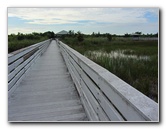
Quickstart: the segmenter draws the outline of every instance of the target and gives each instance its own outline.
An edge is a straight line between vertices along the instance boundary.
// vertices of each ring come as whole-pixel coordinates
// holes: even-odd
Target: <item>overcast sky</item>
[[[74,32],[80,31],[83,33],[88,34],[92,34],[92,32],[108,33],[115,34],[119,34],[132,33],[138,31],[139,31],[146,34],[147,33],[158,33],[159,23],[158,19],[159,15],[159,9],[157,8],[8,8],[8,34],[14,33],[17,34],[18,32],[25,33],[38,32],[53,31],[56,33],[62,30],[67,30],[65,31],[74,30]]]

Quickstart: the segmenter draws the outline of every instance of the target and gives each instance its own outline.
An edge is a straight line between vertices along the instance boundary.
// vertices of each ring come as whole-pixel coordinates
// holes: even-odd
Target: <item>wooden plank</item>
[[[43,54],[46,50],[48,46],[47,44],[43,46],[42,46],[41,50],[41,54]]]
[[[86,88],[85,83],[82,82],[81,84],[82,88],[78,90],[83,91],[85,92],[84,96],[87,96],[88,100],[93,104],[92,105],[93,108],[95,105],[94,101],[97,101],[95,102],[98,103],[97,100],[95,100],[95,99],[91,94],[87,87]],[[97,105],[95,108],[97,113],[95,114],[98,114],[100,119],[104,121],[105,121],[109,120],[106,115],[98,104]],[[73,66],[74,65],[69,62],[69,65],[72,69],[73,73],[77,79],[77,80],[81,81],[83,79],[81,79],[79,74],[75,67]],[[69,61],[71,61],[71,59],[69,56]],[[92,99],[93,100],[90,100],[88,99]],[[100,112],[97,112],[98,111]]]
[[[17,80],[16,79],[12,79],[8,84],[8,91],[11,89],[16,82]]]
[[[80,84],[80,80],[79,79],[74,73],[73,69],[70,67],[68,67],[70,73],[73,79],[73,81],[74,81],[78,92],[81,98],[82,94],[82,92],[81,89],[82,91]]]
[[[19,71],[19,70],[23,68],[26,64],[25,63],[20,65],[18,70],[16,67],[18,66],[18,65],[23,62],[23,58],[21,58],[15,62],[12,64],[11,64],[13,68],[11,69],[13,70],[15,68],[17,69],[13,71],[8,75],[8,83]],[[29,66],[27,67],[30,67],[30,63]],[[11,70],[10,68],[9,72]],[[25,69],[26,71],[26,66]],[[35,57],[35,54],[34,55]],[[31,61],[30,60],[30,62],[31,62]],[[8,68],[9,68],[9,67],[8,66]]]
[[[30,51],[34,49],[35,48],[30,48],[28,49],[16,54],[17,55],[13,55],[13,56],[8,58],[8,64],[12,63],[13,62],[19,58],[24,55]]]
[[[75,82],[76,87],[79,94],[81,98],[82,104],[83,102],[84,107],[89,119],[93,121],[97,121],[98,119],[98,117],[95,112],[92,106],[86,96],[86,95],[82,89],[79,81],[80,81],[78,77],[78,74],[76,75],[73,70],[76,70],[71,67],[72,65],[69,61],[68,59],[66,62],[66,64],[69,64],[67,65],[69,70],[74,82]],[[67,58],[65,57],[64,57],[65,59]],[[64,56],[64,53],[63,54]],[[76,74],[76,71],[75,72]]]
[[[27,63],[33,59],[38,52],[39,51],[34,50],[36,51],[32,52],[33,54],[30,58],[26,59],[27,60],[23,62],[24,58],[21,58],[17,60],[17,61],[13,63],[15,67],[15,69],[12,73],[8,75],[8,79],[10,79],[7,81],[11,81],[8,83],[8,91],[15,85],[17,84],[15,84],[17,81],[20,82],[21,80],[19,78],[21,78],[21,74],[22,76],[25,71],[24,69],[23,71],[24,65],[25,67]],[[18,81],[18,80],[19,79],[20,80]],[[14,89],[16,88],[12,88]],[[11,90],[13,91],[15,90]],[[23,64],[20,64],[21,63]]]
[[[111,121],[123,121],[123,118],[122,117],[113,106],[107,99],[94,83],[90,80],[92,79],[88,79],[90,78],[82,71],[81,76],[82,80],[84,80],[84,82],[85,82],[87,86],[98,101],[98,102],[107,114]]]
[[[13,70],[20,64],[24,61],[23,58],[20,58],[8,66],[8,73],[9,73]]]
[[[24,112],[32,110],[33,111],[40,110],[38,109],[44,110],[54,108],[61,108],[62,106],[65,107],[77,106],[78,104],[81,105],[81,101],[78,99],[74,99],[72,100],[67,100],[55,102],[39,103],[29,104],[31,105],[14,105],[10,104],[9,108],[9,110],[10,108],[9,113],[16,113],[18,114],[19,112],[24,113]]]
[[[36,48],[34,49],[25,55],[23,56],[24,62],[26,60],[31,56],[37,51],[40,49],[38,48]]]
[[[70,62],[69,66],[72,67],[72,68],[74,72],[75,76],[80,78],[80,76],[78,72],[78,71],[81,72],[81,70],[74,60],[68,55],[70,57],[68,57],[71,62],[73,63],[71,64]],[[100,113],[98,113],[100,116],[102,121],[103,120],[108,120],[107,116],[103,114],[105,113],[102,111],[104,110],[100,109]],[[85,84],[81,84],[84,85],[84,87],[85,89],[81,89],[84,91],[86,91],[85,94],[86,96],[89,92],[89,96],[92,94],[88,91],[87,87],[86,89],[85,86]],[[94,98],[92,102],[91,100],[91,103],[96,100]],[[101,108],[102,107],[97,107],[97,109]],[[89,99],[93,97],[92,96],[90,97],[89,98]],[[73,64],[74,66],[75,67],[72,66]],[[92,105],[94,105],[93,103]],[[77,69],[77,70],[76,71],[76,69]],[[85,81],[86,83],[86,80]],[[87,92],[88,92],[88,93],[87,94]],[[97,103],[98,103],[98,102],[97,101]]]
[[[45,40],[47,41],[40,42],[36,44],[29,46],[20,50],[18,50],[9,54],[8,55],[8,64],[9,64],[16,60],[22,56],[26,54],[36,48],[43,45],[44,44],[48,42],[49,44],[50,40]]]
[[[25,74],[24,74],[18,79],[20,80],[16,80],[18,81],[9,89],[11,90],[8,90],[8,97],[9,99],[14,91],[15,91],[22,80],[24,78]],[[9,88],[9,83],[8,86]],[[14,81],[15,81],[15,80],[14,79]]]
[[[36,53],[38,53],[38,51],[36,52],[27,59],[14,70],[16,70],[16,74],[17,73],[23,68],[35,57]]]
[[[28,120],[30,121],[43,118],[54,116],[63,116],[69,114],[73,114],[82,113],[84,112],[80,110],[82,110],[82,106],[80,105],[76,105],[78,106],[65,107],[61,108],[63,107],[57,108],[52,108],[48,110],[49,109],[44,110],[28,111],[21,113],[15,114],[17,113],[10,115],[9,120],[10,121],[15,120],[13,121],[24,120]]]
[[[15,60],[15,58],[14,54],[10,53],[8,55],[8,65]]]
[[[78,64],[77,64],[73,58],[69,56],[69,59],[70,61],[77,71],[80,77],[81,77],[81,74],[82,70]]]
[[[92,106],[88,99],[87,98],[87,97],[84,92],[83,90],[82,92],[83,96],[81,97],[81,101],[83,105],[88,118],[90,121],[99,121],[99,118]]]
[[[92,106],[95,110],[96,113],[94,114],[92,114],[92,116],[99,115],[99,119],[105,121],[110,120],[108,118],[101,108],[97,103],[97,102],[92,96],[90,92],[88,90],[83,82],[82,81],[81,86],[85,86],[83,87],[85,88],[80,90],[79,88],[79,93],[84,91],[85,92],[84,95],[85,96],[89,95],[88,96],[87,101],[90,101],[89,105],[90,104],[91,105],[92,103]],[[72,61],[75,61],[71,59],[71,56],[70,58],[68,54],[69,61],[73,62],[73,64],[72,64],[69,62],[66,63],[70,65],[68,66],[71,67],[73,71],[73,76],[77,77],[76,78],[80,76],[78,72],[73,65],[75,63]],[[77,69],[79,69],[78,66]],[[96,105],[95,102],[95,100],[96,101]],[[97,117],[98,116],[94,117],[97,118]],[[76,64],[75,65],[76,67]],[[78,86],[78,83],[77,84]]]
[[[13,77],[14,79],[14,77],[16,73],[16,71],[12,71],[12,72],[8,74],[8,82],[10,82]]]
[[[78,92],[81,99],[81,103],[82,102],[84,107],[89,119],[92,121],[98,121],[99,119],[94,109],[93,108],[93,107],[87,98],[87,97],[83,90],[82,89],[80,84],[75,75],[71,69],[72,68],[69,68],[70,70],[71,75],[76,86]]]
[[[22,69],[15,77],[15,78],[11,80],[8,84],[8,91],[14,86],[24,73],[24,69]]]
[[[41,121],[63,121],[67,122],[76,121],[74,122],[81,121],[88,121],[87,117],[86,119],[86,114],[84,113],[78,113],[80,114],[76,114],[70,115],[72,114],[68,115],[65,115],[57,117],[56,116],[44,118],[39,119],[39,123]]]
[[[8,73],[9,75],[11,71],[15,68],[15,64],[13,63],[9,65],[8,66]]]
[[[136,110],[131,106],[127,103],[129,102],[124,101],[124,99],[120,96],[119,95],[116,91],[110,88],[109,85],[105,84],[105,82],[101,82],[101,85],[100,83],[102,91],[106,94],[109,99],[111,99],[111,100],[121,113],[127,120],[132,121],[142,121],[147,120],[141,116],[142,115],[138,113],[137,110]]]
[[[155,121],[158,119],[158,109],[159,105],[155,102],[132,87],[120,79],[118,78],[114,75],[110,73],[105,73],[100,76],[106,80],[105,82],[108,82],[108,86],[109,84],[116,92],[117,90],[119,94],[122,98],[123,99],[125,98],[126,101],[128,101],[129,105],[139,112],[140,115],[145,118],[148,117],[148,119]],[[111,80],[106,76],[111,76],[112,80]],[[146,115],[146,117],[143,116]],[[114,80],[115,80],[116,81],[112,81]]]
[[[38,52],[34,53],[34,55],[30,59],[28,59],[29,60],[23,63],[22,63],[23,62],[23,58],[21,58],[12,64],[14,66],[14,68],[16,68],[14,71],[12,71],[12,73],[8,75],[8,81],[10,81],[19,72],[19,70],[21,70],[24,66],[26,66],[27,63],[28,63],[28,61],[31,61],[31,59],[33,59]],[[21,62],[22,64],[20,64]],[[16,68],[18,66],[18,68]],[[20,64],[20,65],[19,64]],[[19,66],[18,65],[19,65]]]
[[[109,117],[111,121],[124,121],[124,119],[115,108],[108,100],[105,96],[104,94],[103,96],[103,93],[99,91],[98,94],[99,92],[98,97],[98,99],[101,106],[103,108],[107,115]]]
[[[109,119],[106,114],[105,114],[103,110],[100,106],[97,101],[89,90],[84,82],[84,81],[81,80],[81,83],[82,89],[85,93],[85,94],[90,102],[93,108],[101,121],[109,121]]]

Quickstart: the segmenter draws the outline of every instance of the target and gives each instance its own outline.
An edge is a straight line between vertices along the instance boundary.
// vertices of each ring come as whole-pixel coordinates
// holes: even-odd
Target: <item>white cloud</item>
[[[42,32],[50,30],[56,32],[57,32],[64,29],[65,30],[70,30],[81,31],[84,33],[89,33],[101,31],[99,32],[103,33],[107,32],[110,33],[123,34],[137,31],[141,31],[144,33],[156,33],[158,30],[158,22],[151,24],[144,15],[148,12],[155,16],[158,16],[158,8],[8,8],[8,17],[16,17],[21,19],[25,22],[26,22],[25,26],[14,26],[9,26],[8,31],[9,29],[9,34],[11,33],[20,32],[24,33],[37,32]]]
[[[13,27],[15,28],[11,27],[13,28],[8,29],[8,34],[17,34],[18,32],[25,33],[31,33],[32,32],[32,28],[27,29],[29,28],[17,28]]]
[[[41,26],[43,27],[35,27],[31,26],[28,26],[24,27],[8,27],[8,34],[17,34],[18,32],[25,33],[39,32],[44,32],[48,31],[48,27],[44,26],[46,27]]]
[[[30,20],[26,23],[33,24],[65,24],[76,23],[80,21],[81,20],[92,20],[98,22],[120,23],[143,23],[147,22],[146,17],[145,19],[144,14],[148,11],[154,14],[156,14],[158,9],[146,8],[8,8],[8,16],[11,17],[17,17],[21,18],[25,20]]]

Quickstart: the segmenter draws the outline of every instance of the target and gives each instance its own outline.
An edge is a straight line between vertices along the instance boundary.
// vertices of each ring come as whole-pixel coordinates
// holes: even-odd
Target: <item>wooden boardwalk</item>
[[[60,52],[56,42],[53,40],[46,51],[37,61],[32,67],[30,71],[28,76],[24,79],[10,97],[8,101],[8,120],[11,121],[86,121],[88,120],[81,102],[74,84],[71,78]]]

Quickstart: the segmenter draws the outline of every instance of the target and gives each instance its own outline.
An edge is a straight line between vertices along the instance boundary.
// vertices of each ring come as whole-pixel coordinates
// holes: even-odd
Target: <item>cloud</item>
[[[145,18],[144,15],[148,12],[152,13],[153,15],[157,15],[157,10],[159,9],[143,8],[8,8],[8,16],[11,17],[16,17],[21,18],[25,20],[30,20],[29,24],[72,24],[79,23],[79,21],[84,20],[94,21],[98,22],[115,23],[143,23],[147,22],[146,16]]]
[[[13,27],[9,29],[8,30],[8,34],[17,34],[18,32],[25,33],[29,33],[33,32],[33,29],[34,28],[23,28]],[[37,30],[34,31],[35,33],[36,31]],[[39,30],[39,32],[40,32],[40,31]]]
[[[154,33],[158,32],[158,26],[159,22],[158,21],[159,9],[157,8],[8,8],[8,12],[9,22],[8,22],[9,28],[9,32],[16,32],[17,30],[20,32],[22,31],[27,33],[40,30],[38,31],[42,32],[44,31],[51,30],[57,32],[61,30],[70,30],[81,31],[84,33],[88,33],[97,32],[99,31],[104,33],[104,32],[121,34],[133,32],[137,31],[141,31],[144,33]],[[22,25],[15,24],[15,22],[19,20],[12,21],[10,22],[12,18],[13,16],[13,20],[17,18],[21,20],[22,24]],[[153,20],[153,24],[151,23]]]

